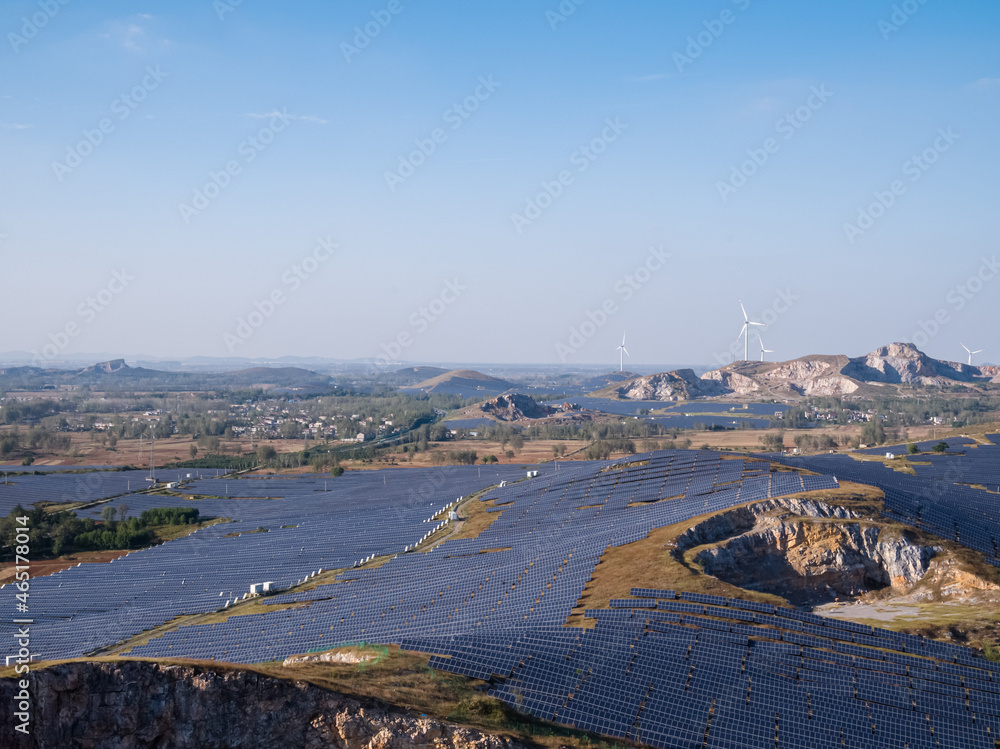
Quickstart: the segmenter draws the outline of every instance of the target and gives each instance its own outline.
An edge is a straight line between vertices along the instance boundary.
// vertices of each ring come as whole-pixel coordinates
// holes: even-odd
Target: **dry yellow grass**
[[[677,559],[673,554],[673,544],[678,536],[717,513],[709,513],[686,521],[652,531],[645,539],[623,546],[610,548],[606,551],[566,622],[567,626],[594,627],[597,620],[585,618],[585,609],[607,608],[612,598],[628,598],[632,587],[655,588],[739,598],[787,606],[787,602],[778,596],[746,590],[704,574],[694,566]],[[805,492],[791,496],[813,499],[843,506],[875,516],[880,513],[882,493],[872,487],[843,482],[840,489]]]
[[[488,508],[494,506],[494,501],[483,502],[476,498],[462,505],[459,511],[461,516],[465,516],[465,520],[461,521],[461,526],[454,535],[450,536],[451,539],[471,539],[478,538],[480,534],[490,527],[504,512],[487,512]]]

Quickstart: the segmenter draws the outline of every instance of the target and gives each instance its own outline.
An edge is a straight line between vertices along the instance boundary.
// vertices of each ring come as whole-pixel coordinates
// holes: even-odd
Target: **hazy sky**
[[[3,270],[0,351],[35,351],[48,358],[93,351],[168,356],[389,356],[415,361],[615,363],[623,329],[633,363],[724,362],[743,321],[738,298],[763,328],[769,358],[786,359],[810,353],[860,354],[893,340],[917,340],[930,355],[963,360],[962,342],[1000,361],[997,175],[1000,170],[1000,8],[994,0],[878,2],[587,0],[538,2],[173,0],[167,1],[7,0],[0,8],[0,260]]]

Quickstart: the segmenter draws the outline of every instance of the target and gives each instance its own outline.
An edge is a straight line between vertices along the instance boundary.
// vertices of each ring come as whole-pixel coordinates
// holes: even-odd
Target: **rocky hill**
[[[599,391],[594,395],[605,394],[610,391],[618,397],[637,400],[679,401],[702,397],[710,397],[727,394],[729,391],[724,384],[707,379],[700,379],[691,369],[683,369],[670,372],[640,377],[624,384]]]
[[[412,714],[403,710],[358,700],[302,682],[287,681],[248,671],[157,664],[152,662],[75,662],[33,671],[28,690],[32,707],[30,732],[26,737],[15,731],[14,705],[17,686],[13,678],[0,679],[0,699],[8,708],[0,713],[1,745],[21,749],[66,749],[70,747],[232,749],[248,747],[270,749],[335,747],[353,749],[524,749],[524,745],[507,738]]]
[[[740,361],[696,377],[691,370],[680,370],[638,378],[597,391],[592,395],[625,399],[673,401],[704,397],[727,396],[792,397],[796,396],[849,395],[867,387],[918,385],[930,387],[947,387],[958,385],[973,387],[1000,384],[1000,366],[975,366],[930,358],[910,343],[892,343],[863,356],[852,358],[842,355],[813,355],[779,363]]]
[[[518,421],[524,419],[532,419],[543,418],[557,412],[555,408],[538,403],[528,396],[520,394],[512,394],[508,395],[502,395],[486,402],[480,407],[483,412],[492,416],[501,421]]]

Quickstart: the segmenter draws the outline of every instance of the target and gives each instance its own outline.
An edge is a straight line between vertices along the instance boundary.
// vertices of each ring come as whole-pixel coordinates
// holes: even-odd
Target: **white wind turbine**
[[[961,344],[963,348],[967,351],[968,355],[968,365],[971,366],[972,362],[972,355],[984,352],[986,350],[974,350],[976,351],[971,350],[963,344]]]
[[[620,353],[620,371],[623,372],[623,363],[624,355],[629,355],[625,347],[625,334],[623,331],[623,339],[621,345],[617,349]]]
[[[754,322],[750,321],[747,315],[745,308],[740,299],[740,304],[744,317],[745,321],[737,340],[738,341],[740,336],[744,338],[744,361],[748,361],[748,348],[749,330],[750,326],[760,326],[765,327],[766,325],[762,323]]]
[[[772,350],[765,349],[762,339],[758,331],[758,338],[760,345],[760,361],[763,362],[765,353],[774,353],[774,351]]]

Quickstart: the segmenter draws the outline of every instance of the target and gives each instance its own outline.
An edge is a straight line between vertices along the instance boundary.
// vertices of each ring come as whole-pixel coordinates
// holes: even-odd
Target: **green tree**
[[[784,450],[784,432],[780,431],[776,433],[770,433],[763,435],[759,438],[759,442],[764,450],[770,452],[780,452]]]
[[[886,439],[886,435],[882,418],[877,415],[873,415],[871,419],[865,423],[862,428],[861,441],[870,445],[880,445],[885,443]]]

